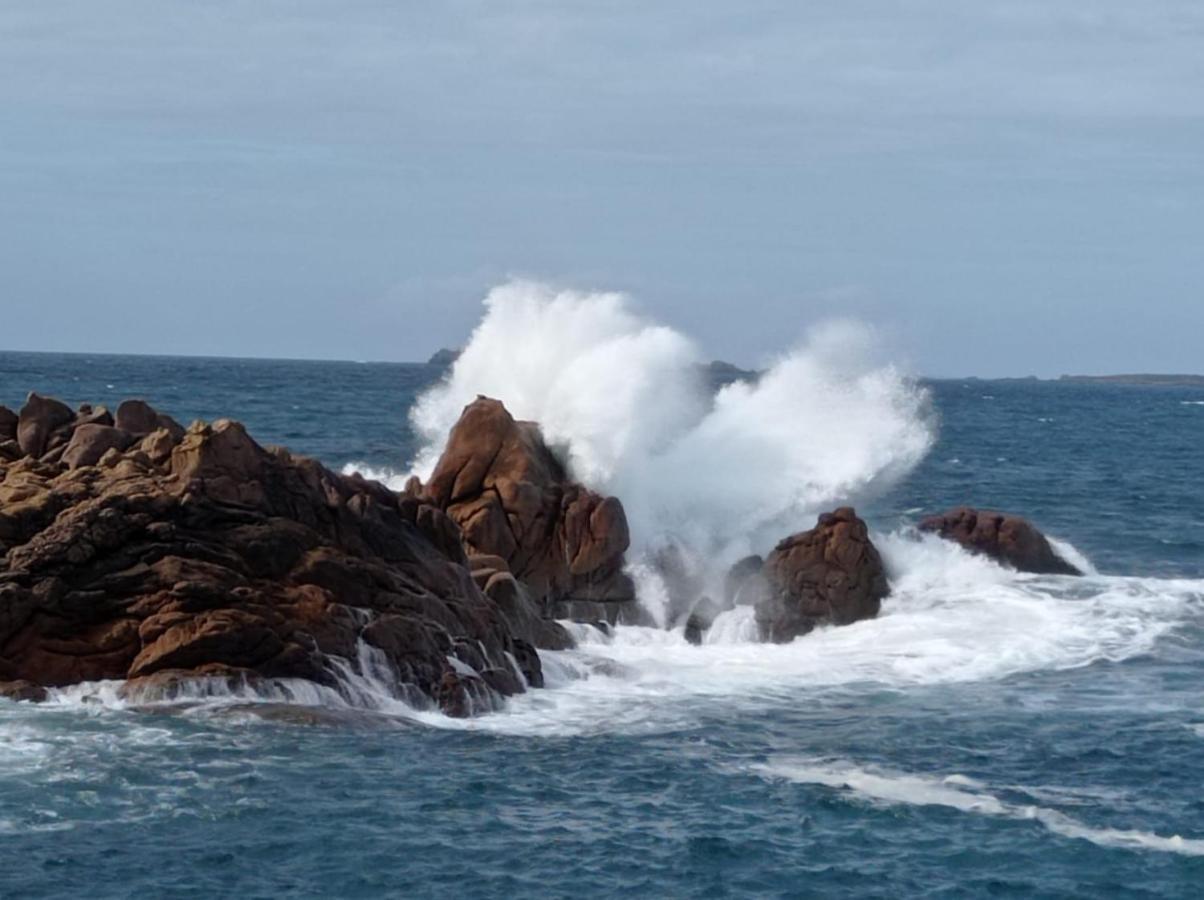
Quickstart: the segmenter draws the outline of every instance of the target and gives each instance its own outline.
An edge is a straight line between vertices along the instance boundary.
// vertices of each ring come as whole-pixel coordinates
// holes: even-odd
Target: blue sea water
[[[610,638],[583,630],[580,650],[544,656],[552,687],[514,699],[506,711],[468,721],[351,710],[294,710],[225,703],[138,711],[82,691],[41,707],[0,701],[0,895],[7,897],[543,896],[834,897],[1198,897],[1204,884],[1204,390],[1027,382],[943,381],[929,385],[940,421],[938,442],[918,468],[888,494],[863,507],[892,573],[894,591],[878,620],[815,633],[783,648],[749,643],[736,616],[703,648],[653,629],[620,629]],[[416,394],[441,374],[429,366],[0,353],[0,403],[16,407],[31,388],[78,404],[142,396],[179,419],[237,417],[264,443],[281,443],[331,464],[401,470],[417,448],[405,415]],[[920,514],[964,502],[1021,512],[1089,559],[1095,571],[1081,579],[1018,575],[906,530]]]

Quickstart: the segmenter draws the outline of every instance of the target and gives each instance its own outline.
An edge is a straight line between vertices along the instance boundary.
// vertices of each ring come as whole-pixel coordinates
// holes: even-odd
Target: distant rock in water
[[[730,363],[719,360],[715,360],[707,364],[700,366],[704,379],[713,391],[717,391],[721,388],[738,381],[755,382],[761,377],[761,372],[742,369]]]
[[[1020,571],[1041,574],[1082,575],[1083,573],[1057,554],[1046,537],[1028,521],[1017,516],[965,507],[961,507],[924,519],[918,526],[921,531],[936,533],[942,537],[956,542],[971,551],[985,555]]]
[[[462,353],[461,349],[442,348],[434,353],[427,361],[427,365],[445,368],[450,368],[458,359]]]
[[[550,617],[615,622],[623,613],[634,613],[635,587],[623,569],[630,538],[625,514],[619,499],[601,496],[569,478],[564,467],[547,446],[536,423],[516,421],[498,400],[480,397],[465,408],[425,489],[425,497],[458,524],[468,553],[498,557]]]
[[[844,625],[877,616],[882,601],[890,592],[881,558],[869,538],[867,526],[851,508],[845,507],[820,516],[815,528],[786,538],[769,554],[758,577],[743,571],[741,591],[746,594],[753,590],[756,620],[763,639],[781,643],[790,641],[822,624]],[[737,564],[748,567],[750,560]]]
[[[462,548],[459,528],[438,507],[355,476],[339,476],[312,460],[258,445],[237,422],[196,423],[186,431],[142,402],[120,406],[116,426],[104,424],[92,408],[77,414],[58,402],[32,394],[15,427],[24,455],[0,454],[0,695],[37,700],[44,688],[102,679],[126,679],[129,691],[169,693],[200,677],[230,685],[257,685],[265,679],[305,679],[346,694],[356,677],[411,703],[437,705],[454,716],[490,709],[502,697],[543,683],[533,639],[564,643],[565,636],[519,593],[506,594],[503,578],[481,590]],[[565,488],[563,535],[578,552],[570,565],[584,577],[598,571],[599,557],[619,544],[612,509],[569,494]],[[10,418],[0,415],[1,438],[13,433]]]

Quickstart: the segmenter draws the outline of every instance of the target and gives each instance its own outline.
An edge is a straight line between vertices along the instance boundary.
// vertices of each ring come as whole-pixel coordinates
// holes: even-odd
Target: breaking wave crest
[[[578,292],[525,281],[498,286],[486,298],[484,316],[446,380],[419,398],[410,416],[425,444],[414,465],[419,476],[429,475],[462,408],[481,393],[501,400],[516,417],[539,422],[549,443],[562,454],[575,478],[623,499],[637,552],[672,538],[704,556],[729,561],[778,538],[833,504],[858,501],[892,485],[923,458],[934,438],[928,394],[895,368],[876,361],[873,334],[856,323],[832,322],[813,329],[799,346],[775,359],[754,382],[737,381],[712,394],[702,377],[702,356],[696,344],[681,333],[640,316],[623,294]]]

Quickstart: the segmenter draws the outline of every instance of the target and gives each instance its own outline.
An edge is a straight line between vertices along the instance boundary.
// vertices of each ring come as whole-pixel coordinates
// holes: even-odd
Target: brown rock
[[[425,489],[427,497],[459,526],[467,554],[499,556],[537,604],[560,618],[580,602],[632,605],[635,587],[622,569],[630,535],[621,503],[614,498],[603,497],[572,481],[533,423],[515,421],[499,401],[481,397],[467,407],[450,434],[448,444]]]
[[[763,638],[776,642],[788,642],[822,624],[844,625],[876,616],[889,590],[882,562],[868,535],[868,529],[852,508],[845,507],[819,517],[816,527],[782,540],[764,563],[765,593],[756,604],[756,619]]]
[[[1080,575],[1084,574],[1058,555],[1046,537],[1028,521],[1017,516],[965,507],[961,507],[924,519],[918,526],[921,531],[932,532],[960,544],[970,551],[982,554],[1021,571],[1042,574]]]
[[[17,440],[23,453],[28,456],[39,457],[54,448],[50,446],[52,436],[74,423],[75,413],[66,405],[56,400],[43,397],[35,393],[30,393],[26,402],[20,411],[17,432]]]
[[[76,427],[88,424],[114,426],[114,420],[112,416],[104,406],[94,407],[89,404],[81,404],[78,410],[75,423]]]
[[[71,469],[98,464],[106,452],[112,449],[123,452],[135,438],[127,432],[100,424],[84,424],[76,427],[61,457],[61,462]]]
[[[515,665],[530,686],[542,683],[540,661],[529,639],[554,642],[558,626],[542,620],[524,594],[495,602],[474,583],[455,525],[442,511],[417,498],[401,497],[379,484],[334,473],[310,459],[262,449],[237,422],[197,425],[173,447],[170,430],[156,428],[133,450],[106,449],[97,467],[84,465],[112,431],[94,423],[80,426],[63,454],[79,467],[70,469],[28,457],[0,464],[0,680],[55,686],[97,679],[127,679],[147,688],[191,684],[198,676],[255,691],[271,679],[300,678],[348,691],[350,672],[414,703],[442,704],[457,715],[484,711],[523,686]],[[459,667],[448,680],[449,658]]]
[[[160,428],[166,428],[177,441],[184,436],[184,428],[169,416],[161,414],[143,400],[132,399],[122,402],[118,407],[115,419],[115,426],[136,435],[146,435]]]

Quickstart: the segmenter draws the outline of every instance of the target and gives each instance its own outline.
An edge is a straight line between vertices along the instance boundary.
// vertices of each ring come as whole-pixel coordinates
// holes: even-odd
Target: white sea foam
[[[419,399],[410,417],[425,442],[414,469],[428,476],[464,406],[481,393],[501,400],[516,417],[538,421],[550,443],[561,450],[575,478],[624,499],[637,553],[670,537],[720,565],[769,542],[835,504],[863,499],[905,475],[926,454],[934,435],[927,394],[893,367],[875,362],[873,336],[861,325],[833,321],[812,330],[802,345],[776,359],[755,383],[735,382],[709,397],[699,377],[700,352],[688,337],[638,315],[623,294],[564,291],[533,282],[512,282],[489,292],[482,321],[446,379]]]
[[[982,784],[960,775],[939,776],[910,774],[862,766],[840,759],[779,757],[762,764],[749,765],[748,770],[770,779],[781,779],[804,784],[816,784],[850,792],[871,802],[890,805],[942,806],[973,814],[1037,822],[1053,833],[1066,837],[1086,840],[1103,847],[1169,852],[1190,856],[1204,856],[1204,839],[1164,836],[1145,831],[1093,827],[1057,810],[1042,806],[1007,801],[993,794]],[[1012,791],[1027,792],[1023,787],[1011,787]]]

